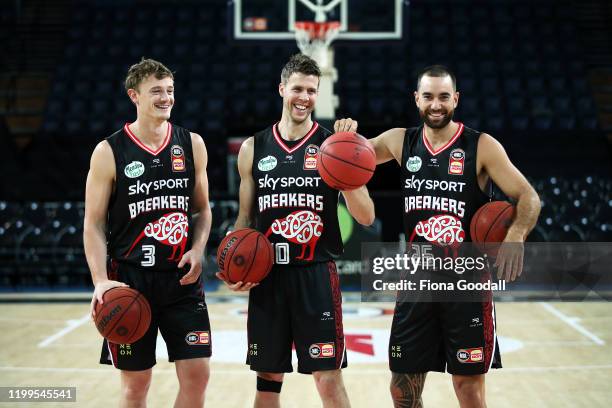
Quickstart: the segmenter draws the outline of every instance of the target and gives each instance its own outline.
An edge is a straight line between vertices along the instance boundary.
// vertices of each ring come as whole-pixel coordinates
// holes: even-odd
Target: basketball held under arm
[[[376,155],[376,164],[382,164],[394,159],[401,165],[403,140],[406,129],[402,128],[395,128],[386,131],[374,138],[368,140],[374,148]]]
[[[239,151],[237,164],[240,177],[239,198],[239,213],[236,220],[234,228],[236,229],[252,227],[255,196],[255,184],[252,173],[252,169],[254,150],[254,138],[250,137],[244,141]]]
[[[499,188],[509,197],[516,200],[516,217],[507,234],[506,241],[513,242],[523,242],[536,223],[540,212],[541,206],[539,198],[536,192],[523,175],[511,162],[502,145],[488,134],[482,134],[478,141],[477,164],[479,180],[484,171]]]

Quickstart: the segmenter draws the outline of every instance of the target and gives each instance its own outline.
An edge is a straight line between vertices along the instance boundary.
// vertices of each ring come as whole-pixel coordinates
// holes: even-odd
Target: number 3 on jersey
[[[290,260],[289,251],[289,244],[287,243],[274,243],[275,263],[278,264],[289,264]]]
[[[141,260],[141,265],[147,267],[156,265],[155,264],[155,246],[153,245],[143,245],[142,248],[143,256],[144,258],[142,262]]]

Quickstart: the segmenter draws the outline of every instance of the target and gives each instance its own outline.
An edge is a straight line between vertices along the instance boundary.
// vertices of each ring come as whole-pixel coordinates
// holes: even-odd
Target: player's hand
[[[334,131],[335,133],[342,132],[355,132],[357,131],[358,123],[357,121],[350,118],[344,118],[342,119],[336,120],[334,124]]]
[[[129,287],[128,285],[122,282],[111,280],[99,281],[95,287],[90,306],[90,314],[93,320],[95,317],[95,307],[97,303],[103,304],[103,296],[105,292],[115,287]]]
[[[201,273],[202,269],[202,256],[201,258],[202,251],[191,249],[185,253],[178,264],[178,268],[182,268],[185,264],[189,264],[190,268],[188,272],[180,279],[179,283],[182,285],[187,285],[195,283],[198,279]]]
[[[226,277],[222,272],[217,272],[216,275],[219,279],[223,281],[230,290],[235,291],[247,291],[258,285],[260,284],[258,283],[244,283],[241,281],[234,283],[229,282]]]
[[[496,259],[495,264],[497,267],[497,279],[503,279],[507,282],[511,282],[518,278],[521,274],[523,269],[524,245],[522,237],[518,238],[512,236],[508,234],[505,240],[500,246]]]

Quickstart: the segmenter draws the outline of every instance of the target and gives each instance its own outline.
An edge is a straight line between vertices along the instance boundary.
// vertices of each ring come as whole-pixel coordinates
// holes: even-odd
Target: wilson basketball
[[[503,201],[494,201],[486,204],[477,210],[471,221],[470,230],[472,240],[480,251],[492,257],[495,257],[499,248],[499,243],[504,240],[508,230],[513,221],[515,214],[515,208],[511,203]]]
[[[272,246],[268,239],[261,233],[253,229],[245,228],[234,231],[226,236],[219,245],[217,255],[217,262],[220,270],[229,282],[235,283],[240,281],[246,283],[256,283],[261,281],[267,276],[271,269],[274,261],[273,250]]]
[[[95,325],[102,336],[112,343],[123,344],[130,344],[135,342],[141,338],[149,328],[151,320],[151,311],[149,303],[141,293],[131,288],[125,287],[115,287],[105,292],[103,296],[104,304],[96,303],[95,311],[96,313],[95,321]]]
[[[374,149],[365,137],[353,132],[339,132],[328,137],[320,146],[317,164],[317,168],[321,177],[326,184],[335,189],[342,190],[352,190],[360,187],[364,185],[369,181],[373,174],[376,166],[376,155]]]

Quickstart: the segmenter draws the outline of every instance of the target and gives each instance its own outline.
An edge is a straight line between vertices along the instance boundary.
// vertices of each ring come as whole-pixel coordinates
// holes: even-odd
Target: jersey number
[[[141,263],[142,266],[146,266],[146,267],[155,265],[155,246],[153,245],[143,245],[142,248],[144,259]]]
[[[278,264],[289,264],[290,260],[289,251],[289,244],[287,243],[275,243],[274,245],[275,259],[275,263]]]

